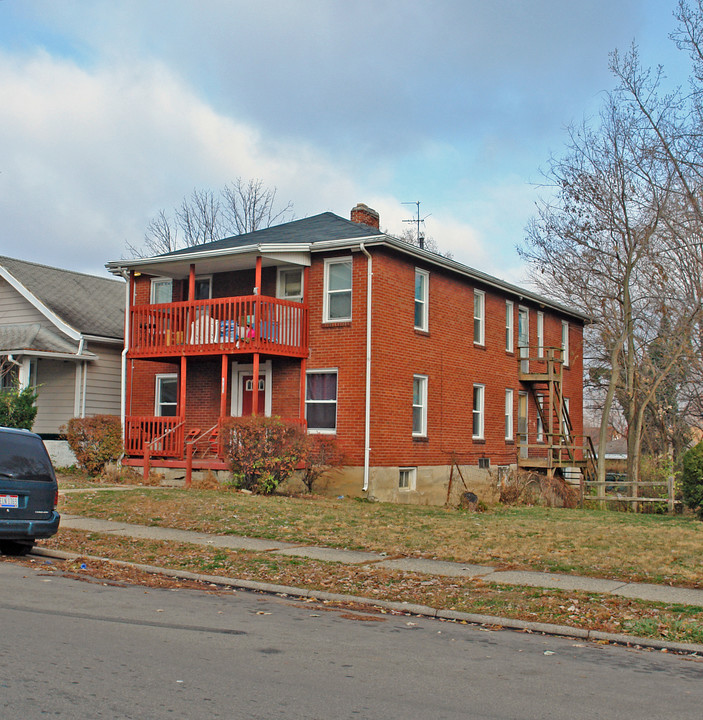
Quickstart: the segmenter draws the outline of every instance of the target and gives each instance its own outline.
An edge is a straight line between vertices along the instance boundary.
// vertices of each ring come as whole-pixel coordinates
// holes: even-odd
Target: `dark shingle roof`
[[[209,252],[213,250],[235,248],[263,244],[311,243],[341,239],[377,236],[382,234],[378,229],[371,226],[350,221],[330,212],[325,213],[244,234],[226,238],[171,252],[158,257],[171,257],[186,253]]]
[[[76,330],[84,334],[110,338],[123,338],[125,286],[122,281],[70,271],[6,257],[0,256],[0,265],[35,297],[58,317]]]

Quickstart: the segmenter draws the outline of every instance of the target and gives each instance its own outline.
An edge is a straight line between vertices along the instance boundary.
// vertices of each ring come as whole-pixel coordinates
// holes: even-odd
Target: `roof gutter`
[[[369,485],[370,443],[370,410],[371,370],[372,306],[372,286],[373,268],[372,257],[365,247],[364,242],[361,242],[359,246],[361,250],[367,258],[367,296],[366,303],[367,307],[366,328],[366,342],[365,415],[364,458],[364,468],[363,491],[367,493]]]

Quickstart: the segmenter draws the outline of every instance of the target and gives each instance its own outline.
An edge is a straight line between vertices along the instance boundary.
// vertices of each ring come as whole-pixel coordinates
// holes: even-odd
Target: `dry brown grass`
[[[275,539],[305,544],[368,550],[395,555],[434,558],[491,565],[496,567],[529,569],[703,588],[703,565],[700,561],[700,550],[703,545],[703,524],[689,517],[527,507],[501,507],[480,513],[467,513],[455,509],[393,505],[346,499],[250,496],[228,490],[134,489],[129,492],[105,492],[73,494],[62,499],[61,509],[65,512],[142,524]]]

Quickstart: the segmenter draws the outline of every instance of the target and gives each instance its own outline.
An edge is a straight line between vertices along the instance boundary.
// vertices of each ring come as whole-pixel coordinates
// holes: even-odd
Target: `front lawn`
[[[532,507],[499,507],[483,513],[471,513],[454,509],[373,503],[359,500],[312,497],[254,496],[219,490],[150,489],[137,487],[127,492],[104,491],[65,495],[59,507],[62,512],[129,522],[223,534],[233,534],[307,544],[385,552],[389,556],[412,556],[489,565],[503,569],[527,569],[703,588],[703,524],[690,516],[647,515],[589,510],[569,510]]]

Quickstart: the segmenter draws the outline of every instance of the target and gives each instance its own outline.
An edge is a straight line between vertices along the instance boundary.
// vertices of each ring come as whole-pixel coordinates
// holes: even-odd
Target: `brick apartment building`
[[[352,210],[350,222],[330,212],[155,257],[111,262],[107,267],[130,282],[125,339],[124,425],[128,464],[143,465],[146,452],[152,467],[185,468],[189,444],[193,444],[193,468],[225,469],[216,441],[221,419],[258,412],[304,422],[309,433],[334,433],[349,462],[344,472],[334,479],[334,492],[402,502],[444,503],[452,467],[460,467],[471,489],[478,491],[497,475],[495,468],[524,466],[554,472],[585,463],[582,447],[582,340],[585,315],[379,231],[379,215],[361,203]]]

